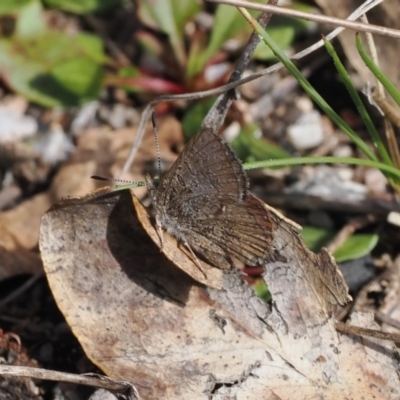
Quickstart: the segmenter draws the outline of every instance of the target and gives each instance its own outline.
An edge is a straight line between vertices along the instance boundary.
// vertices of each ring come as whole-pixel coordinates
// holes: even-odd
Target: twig
[[[232,102],[236,97],[236,92],[232,89],[221,94],[207,114],[202,123],[202,128],[208,128],[214,131],[218,131],[221,127]],[[245,71],[255,49],[261,39],[257,33],[253,31],[230,77],[229,83],[239,81]],[[264,28],[266,27],[272,15],[270,12],[264,12],[258,19],[259,24]],[[278,4],[278,0],[271,0],[272,5]]]
[[[162,102],[170,102],[180,100],[193,100],[218,95],[227,91],[264,76],[277,71],[283,67],[282,63],[278,63],[252,75],[216,88],[204,91],[178,95],[163,95],[151,101],[145,108],[142,113],[134,141],[127,159],[119,177],[120,178],[128,171],[133,162],[144,135],[147,122],[151,114],[153,107]],[[346,20],[354,20],[356,19],[379,4],[383,0],[367,0],[350,15]],[[302,58],[324,46],[324,42],[320,40],[311,46],[292,56],[291,59],[297,60]],[[341,33],[345,28],[341,27],[336,29],[326,36],[326,40],[331,40]]]
[[[342,333],[346,333],[359,336],[363,336],[372,337],[385,340],[390,340],[396,343],[400,343],[400,335],[392,333],[380,331],[372,329],[365,328],[344,324],[346,323],[338,322],[335,325],[336,330]]]
[[[378,53],[376,48],[374,39],[372,34],[366,31],[365,35],[367,40],[367,45],[370,52],[371,57],[375,64],[379,65]],[[375,79],[379,96],[380,96],[384,98],[385,96],[384,88],[381,82],[377,79]],[[368,24],[368,19],[366,15],[367,14],[363,14],[360,18],[363,23]]]
[[[377,91],[372,88],[371,93],[372,100],[377,104],[383,113],[385,117],[389,119],[393,124],[399,128],[400,128],[400,116],[398,110],[388,102],[385,98],[380,96]]]
[[[337,18],[312,14],[280,7],[250,2],[243,0],[206,0],[210,2],[221,4],[226,4],[242,8],[264,11],[268,11],[274,14],[294,17],[330,25],[342,27],[358,31],[367,32],[396,38],[400,38],[400,30],[393,29],[375,25],[367,24],[360,22],[354,22]],[[379,0],[380,4],[383,0]]]
[[[135,387],[130,382],[113,380],[105,376],[94,374],[79,375],[75,374],[43,369],[24,366],[0,365],[0,375],[7,375],[11,376],[54,381],[58,381],[106,389],[107,390],[113,391],[127,395],[131,399],[139,399],[140,397]]]

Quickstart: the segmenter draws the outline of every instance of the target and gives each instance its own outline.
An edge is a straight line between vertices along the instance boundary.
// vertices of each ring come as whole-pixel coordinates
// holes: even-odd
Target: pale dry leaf
[[[398,399],[400,393],[394,359],[390,352],[391,344],[376,340],[371,348],[368,341],[355,341],[336,332],[331,314],[334,305],[347,298],[347,292],[340,287],[341,277],[336,276],[336,266],[326,253],[314,257],[309,266],[304,251],[295,259],[297,242],[292,238],[282,247],[284,237],[273,245],[281,245],[281,254],[265,273],[275,302],[271,315],[266,304],[254,294],[236,269],[223,273],[222,290],[207,288],[193,280],[165,258],[140,225],[128,191],[110,193],[99,192],[82,199],[67,200],[55,206],[42,218],[40,245],[49,284],[59,307],[90,359],[112,378],[133,382],[143,399],[273,399],[344,399],[351,398]],[[286,235],[298,235],[298,227],[288,221],[279,219],[277,213],[268,209],[276,218],[275,222]],[[317,268],[318,274],[311,279],[305,275]],[[379,369],[374,362],[375,355],[379,362]],[[269,282],[273,276],[278,282]]]
[[[299,234],[301,227],[286,218],[271,207],[264,205],[269,218],[272,222],[272,227],[274,234],[270,249],[277,255],[268,265],[265,270],[264,277],[275,300],[280,303],[279,312],[282,319],[293,330],[298,328],[303,331],[304,326],[310,325],[314,326],[324,323],[332,314],[338,305],[344,305],[352,299],[348,294],[348,289],[343,277],[332,256],[323,248],[319,254],[313,253],[307,248]],[[298,320],[299,312],[303,319]],[[297,309],[293,315],[294,305]],[[291,290],[287,291],[288,286]]]

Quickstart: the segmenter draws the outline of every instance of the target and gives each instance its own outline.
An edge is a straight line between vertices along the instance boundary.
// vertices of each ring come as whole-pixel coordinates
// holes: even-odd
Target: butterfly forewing
[[[162,178],[157,192],[157,203],[168,208],[173,201],[182,202],[187,200],[186,196],[193,196],[205,194],[212,196],[223,194],[240,200],[243,196],[248,186],[248,182],[247,177],[240,162],[230,148],[223,142],[219,136],[208,129],[204,129],[190,141],[188,143],[168,172]]]

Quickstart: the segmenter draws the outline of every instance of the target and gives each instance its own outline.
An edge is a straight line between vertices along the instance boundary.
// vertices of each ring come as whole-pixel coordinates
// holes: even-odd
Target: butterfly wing
[[[244,263],[251,266],[270,261],[279,257],[272,245],[273,241],[273,232],[276,228],[276,219],[271,211],[265,208],[261,200],[248,193],[241,202],[234,203],[221,198],[223,204],[218,211],[212,215],[206,214],[203,218],[192,221],[190,228],[183,224],[181,228],[186,239],[200,253],[204,254],[215,265],[221,265],[221,256],[226,257],[230,255],[235,257]]]
[[[223,193],[230,197],[239,201],[242,199],[248,187],[248,180],[240,161],[229,147],[219,136],[209,129],[204,129],[190,140],[168,172],[162,178],[157,190],[157,204],[166,209],[173,208],[176,202],[179,204],[196,195],[207,194],[211,196]]]

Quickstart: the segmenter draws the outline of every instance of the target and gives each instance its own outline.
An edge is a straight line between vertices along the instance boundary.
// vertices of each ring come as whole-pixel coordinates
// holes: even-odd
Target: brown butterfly
[[[271,246],[275,221],[262,202],[248,191],[248,179],[240,161],[229,146],[215,133],[209,129],[203,129],[189,141],[171,168],[162,178],[158,186],[154,186],[150,178],[145,178],[152,198],[155,220],[162,247],[163,229],[187,246],[193,255],[193,251],[218,268],[227,269],[231,267],[230,255],[249,265],[256,265],[270,260],[274,255]]]

